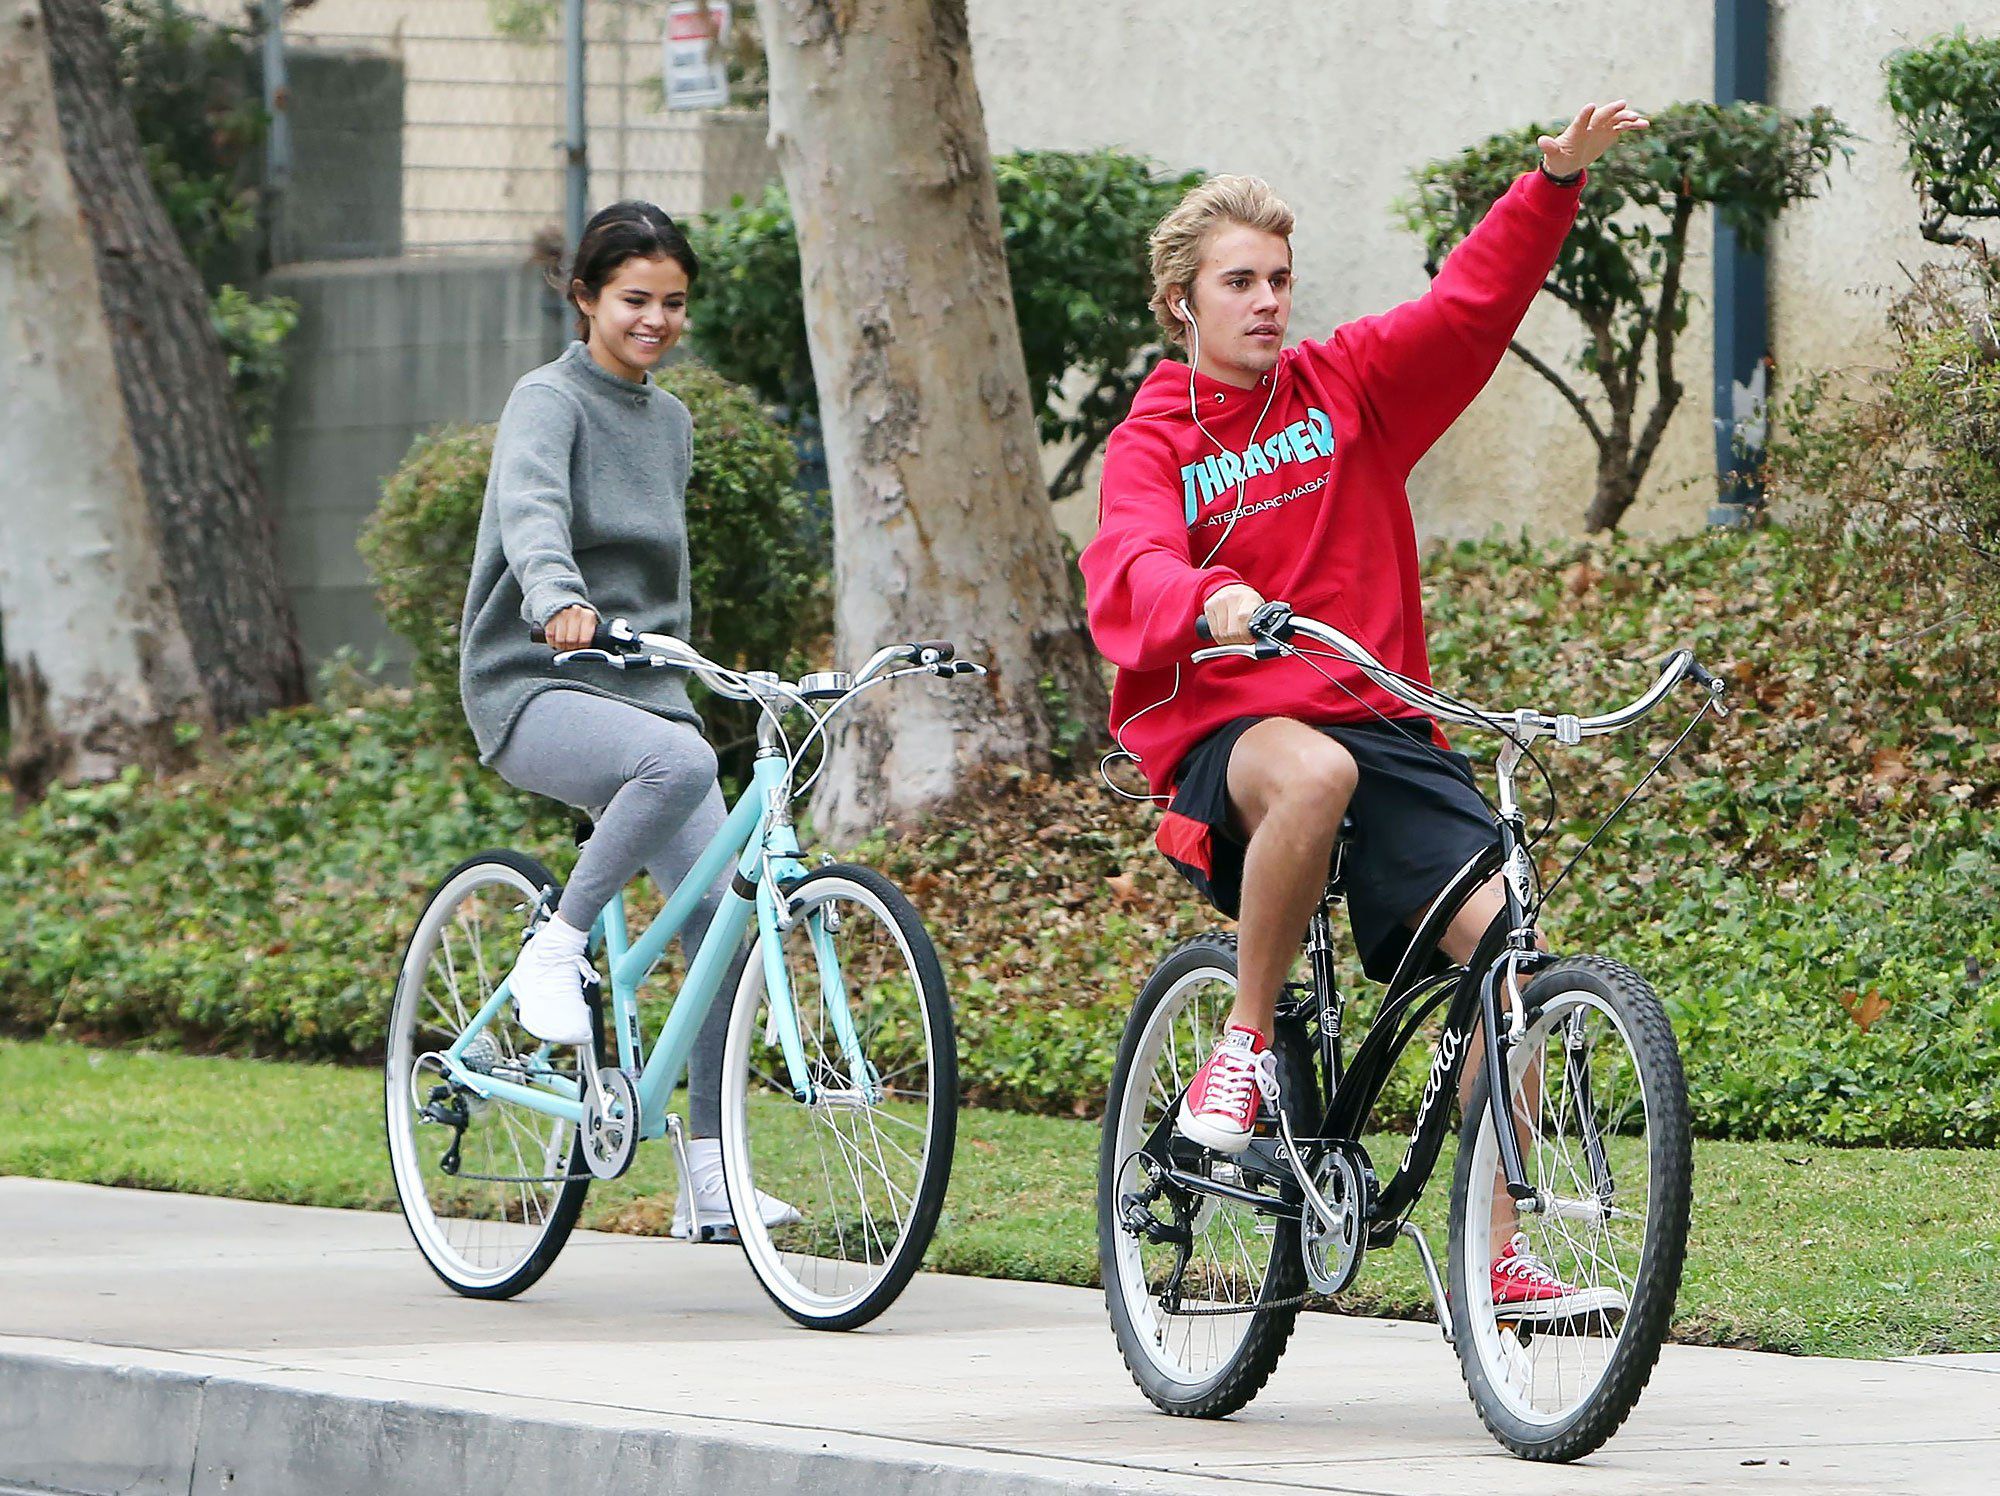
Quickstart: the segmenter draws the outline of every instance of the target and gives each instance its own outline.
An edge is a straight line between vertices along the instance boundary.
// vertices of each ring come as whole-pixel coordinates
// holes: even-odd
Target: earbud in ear
[[[1191,322],[1192,320],[1186,301],[1183,297],[1173,302],[1173,309],[1183,322]]]

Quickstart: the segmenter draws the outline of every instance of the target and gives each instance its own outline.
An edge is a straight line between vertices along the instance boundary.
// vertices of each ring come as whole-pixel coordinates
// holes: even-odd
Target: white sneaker
[[[550,918],[525,945],[508,979],[521,1026],[546,1043],[566,1045],[587,1045],[592,1039],[590,1012],[583,995],[584,982],[595,973],[584,954],[589,932],[576,930],[558,915]]]
[[[687,1191],[677,1191],[675,1212],[669,1235],[675,1239],[722,1243],[736,1243],[740,1238],[729,1206],[722,1168],[719,1139],[691,1139],[686,1146],[696,1211],[692,1229],[687,1218]],[[760,1215],[766,1231],[801,1221],[801,1215],[791,1204],[761,1191],[756,1192]]]

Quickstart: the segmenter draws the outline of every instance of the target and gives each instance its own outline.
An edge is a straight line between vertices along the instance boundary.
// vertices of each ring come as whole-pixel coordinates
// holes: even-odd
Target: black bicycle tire
[[[391,1154],[391,1179],[398,1196],[399,1211],[425,1264],[454,1292],[473,1299],[502,1300],[516,1296],[537,1282],[555,1262],[577,1222],[591,1181],[581,1149],[580,1132],[573,1138],[567,1172],[573,1176],[563,1184],[541,1238],[517,1270],[494,1284],[468,1285],[455,1280],[433,1259],[411,1219]],[[438,881],[424,904],[425,914],[449,885],[469,870],[483,864],[499,864],[526,877],[538,888],[551,888],[558,897],[561,886],[546,867],[535,858],[510,849],[493,849],[468,857]],[[400,977],[424,920],[421,913],[405,950],[396,988],[392,990],[385,1069],[394,1050],[393,1037]],[[391,1113],[385,1084],[383,1108],[385,1148],[393,1148],[394,1117]]]
[[[933,1238],[948,1188],[955,1146],[958,1099],[958,1068],[954,1018],[941,964],[932,941],[913,902],[887,878],[869,867],[831,862],[817,867],[787,890],[794,897],[817,881],[841,879],[864,887],[881,900],[899,926],[918,969],[934,1063],[933,1103],[924,1175],[919,1184],[909,1226],[898,1241],[895,1260],[867,1295],[851,1308],[828,1316],[807,1315],[788,1303],[765,1280],[748,1248],[743,1248],[754,1278],[781,1311],[801,1325],[814,1330],[843,1331],[869,1323],[893,1304],[921,1266]],[[728,1180],[725,1148],[725,1176],[733,1206],[736,1196],[735,1181]],[[746,1199],[753,1199],[757,1181],[750,1179]],[[748,960],[749,945],[737,960]]]
[[[1571,1463],[1599,1449],[1629,1417],[1652,1374],[1670,1325],[1685,1262],[1691,1195],[1691,1121],[1684,1075],[1670,1021],[1653,988],[1633,968],[1607,958],[1587,955],[1562,958],[1534,975],[1522,995],[1529,1009],[1551,988],[1589,991],[1619,1010],[1644,1084],[1656,1082],[1647,1094],[1651,1212],[1631,1304],[1611,1364],[1591,1395],[1564,1421],[1547,1429],[1530,1428],[1497,1402],[1477,1353],[1468,1314],[1474,1293],[1486,1291],[1486,1229],[1481,1227],[1477,1257],[1466,1257],[1466,1215],[1474,1149],[1479,1130],[1489,1123],[1488,1082],[1482,1069],[1468,1102],[1453,1179],[1448,1272],[1453,1291],[1454,1340],[1468,1393],[1486,1428],[1507,1450],[1526,1460]]]
[[[1258,1395],[1277,1366],[1296,1324],[1305,1282],[1297,1222],[1279,1222],[1260,1298],[1281,1306],[1245,1311],[1252,1321],[1235,1353],[1209,1379],[1186,1388],[1165,1384],[1153,1375],[1118,1286],[1118,1174],[1124,1159],[1117,1128],[1141,1040],[1154,1011],[1177,982],[1205,964],[1226,970],[1232,981],[1236,975],[1237,943],[1234,934],[1208,933],[1185,940],[1156,965],[1136,999],[1122,1035],[1101,1130],[1097,1212],[1100,1275],[1108,1314],[1123,1361],[1139,1390],[1160,1410],[1179,1417],[1218,1418],[1237,1412]]]

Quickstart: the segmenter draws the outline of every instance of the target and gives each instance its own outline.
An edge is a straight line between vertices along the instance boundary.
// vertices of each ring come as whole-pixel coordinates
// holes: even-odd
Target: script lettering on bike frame
[[[1442,1037],[1423,1090],[1410,1137],[1410,1146],[1413,1150],[1422,1133],[1429,1111],[1444,1088],[1460,1054],[1469,1041],[1469,1032],[1448,1031]]]

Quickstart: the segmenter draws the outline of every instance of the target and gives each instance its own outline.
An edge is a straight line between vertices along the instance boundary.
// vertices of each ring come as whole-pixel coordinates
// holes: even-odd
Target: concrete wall
[[[346,644],[369,656],[380,647],[399,655],[375,608],[367,572],[354,546],[361,527],[379,498],[382,480],[399,464],[417,435],[441,423],[493,421],[517,377],[560,350],[567,322],[552,315],[538,271],[518,260],[453,259],[354,261],[286,267],[269,277],[265,290],[297,300],[301,319],[288,349],[291,366],[263,466],[277,515],[282,564],[293,593],[305,655],[314,663]]]
[[[278,262],[385,257],[402,252],[404,81],[402,66],[392,57],[366,52],[287,47],[286,56],[292,148],[292,179],[298,187],[280,197],[272,230],[271,257]]]
[[[1553,0],[1528,8],[1477,0],[1412,0],[1392,7],[1341,0],[1273,0],[1233,9],[1187,0],[969,0],[979,81],[995,149],[1125,147],[1169,165],[1266,176],[1298,210],[1295,334],[1304,337],[1423,291],[1420,249],[1390,215],[1412,169],[1494,131],[1623,94],[1645,107],[1710,94],[1713,74],[1713,0]],[[1960,25],[2000,24],[1989,0],[1778,0],[1773,36],[1774,95],[1789,108],[1825,103],[1863,134],[1852,169],[1837,167],[1827,201],[1801,210],[1775,246],[1773,332],[1778,357],[1794,367],[1851,363],[1881,349],[1880,288],[1898,279],[1897,262],[1924,255],[1892,125],[1881,100],[1880,58],[1894,47]],[[1575,530],[1591,490],[1593,445],[1561,398],[1525,366],[1510,358],[1476,405],[1415,472],[1410,490],[1422,532],[1453,539],[1500,529]],[[1677,354],[1685,396],[1628,529],[1671,532],[1701,525],[1712,494],[1709,230],[1698,226],[1687,278],[1702,298]],[[1546,355],[1565,355],[1579,344],[1574,322],[1557,306],[1538,305],[1524,328],[1528,343]],[[1072,531],[1087,531],[1094,518],[1094,489],[1069,506]]]

